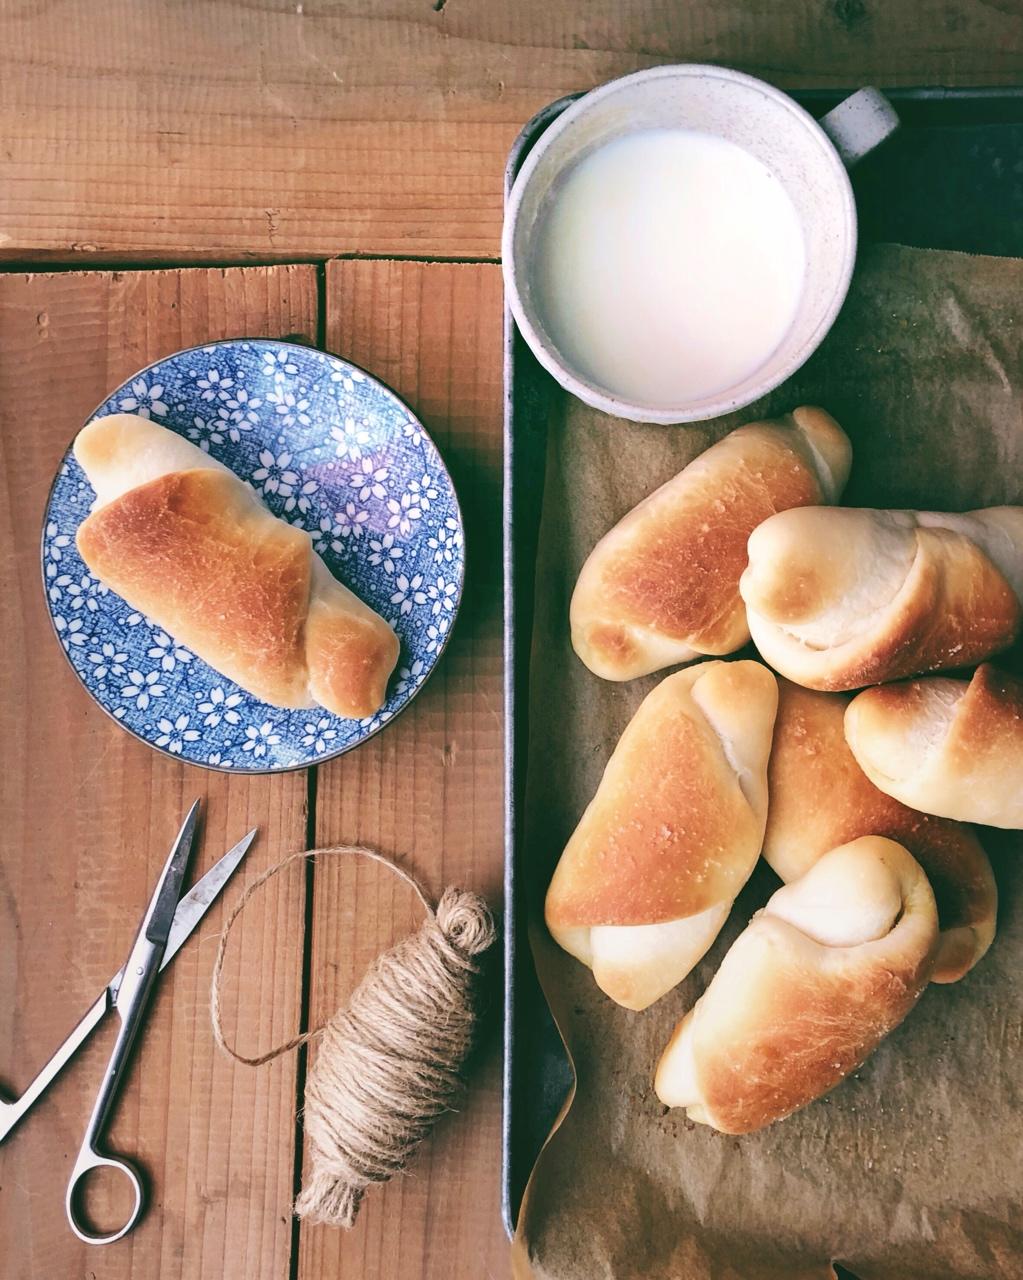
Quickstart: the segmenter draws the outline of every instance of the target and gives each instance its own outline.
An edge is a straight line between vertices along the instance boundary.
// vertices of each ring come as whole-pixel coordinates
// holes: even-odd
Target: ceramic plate
[[[382,711],[363,721],[344,720],[323,710],[285,711],[261,702],[215,671],[92,577],[76,551],[75,535],[95,496],[70,449],[62,461],[48,501],[42,543],[44,585],[55,632],[75,672],[98,703],[123,726],[155,748],[202,766],[248,772],[269,772],[306,766],[343,753],[375,733],[410,701],[432,671],[447,641],[460,602],[464,564],[462,521],[453,485],[435,446],[409,408],[373,377],[336,356],[281,341],[233,340],[182,351],[143,370],[109,396],[91,417],[121,412],[138,413],[181,434],[218,459],[256,489],[274,514],[308,531],[331,571],[395,627],[402,652]]]

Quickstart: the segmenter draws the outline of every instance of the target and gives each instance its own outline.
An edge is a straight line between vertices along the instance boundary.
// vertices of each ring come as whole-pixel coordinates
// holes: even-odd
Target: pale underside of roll
[[[984,663],[969,681],[938,677],[924,678],[865,691],[853,700],[845,715],[845,733],[852,753],[871,781],[890,796],[932,814],[1004,828],[1023,829],[1023,682]]]
[[[611,680],[627,680],[704,655],[721,655],[740,649],[750,638],[738,587],[749,534],[765,517],[790,507],[837,501],[848,477],[852,452],[847,437],[832,417],[819,408],[802,407],[778,421],[749,424],[719,441],[622,518],[596,545],[580,572],[570,608],[572,643],[579,657],[595,674]]]
[[[777,699],[776,678],[759,662],[700,662],[661,681],[642,702],[613,752],[596,793],[563,852],[547,894],[545,916],[550,933],[563,948],[592,969],[599,988],[629,1009],[644,1009],[683,979],[709,948],[759,856],[767,810],[766,770]]]
[[[654,1090],[665,1105],[686,1108],[689,1118],[733,1135],[751,1132],[783,1118],[826,1093],[863,1062],[886,1035],[906,1017],[929,980],[937,941],[937,919],[933,894],[921,868],[900,844],[870,835],[828,852],[801,878],[779,889],[732,945],[706,991],[677,1027],[657,1067]]]
[[[961,978],[986,953],[995,935],[998,895],[989,859],[974,831],[960,823],[918,812],[879,790],[860,768],[846,742],[843,723],[850,696],[810,691],[780,678],[778,708],[768,775],[770,801],[763,856],[785,882],[796,880],[832,848],[864,835],[882,835],[903,844],[922,866],[935,893],[941,933],[932,981],[949,982]]]
[[[77,543],[85,563],[101,581],[224,675],[264,701],[286,709],[321,706],[343,717],[371,716],[382,705],[399,650],[398,639],[386,622],[332,575],[313,548],[309,534],[273,516],[253,490],[226,467],[177,434],[141,417],[120,413],[92,421],[78,434],[73,451],[97,494],[93,510],[78,530]]]
[[[825,690],[850,690],[919,673],[972,665],[1011,645],[1019,630],[1023,592],[1023,507],[998,507],[961,515],[806,506],[775,515],[756,528],[749,539],[749,563],[739,582],[752,637],[763,658],[784,676],[807,687]]]

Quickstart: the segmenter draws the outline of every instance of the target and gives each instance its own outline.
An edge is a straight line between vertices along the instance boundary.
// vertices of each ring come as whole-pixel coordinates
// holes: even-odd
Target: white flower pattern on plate
[[[362,427],[357,427],[353,418],[346,418],[343,428],[335,426],[330,428],[330,435],[335,444],[335,453],[338,458],[356,462],[361,460],[365,448],[370,442],[371,437],[369,431]]]
[[[441,574],[428,588],[428,595],[432,603],[432,612],[435,616],[443,611],[453,612],[458,595],[458,588],[455,582]]]
[[[291,452],[284,451],[275,456],[270,450],[263,449],[259,454],[260,466],[252,474],[252,480],[261,485],[264,495],[279,494],[285,497],[292,494],[294,486],[300,483],[301,478],[298,472],[290,469],[292,458]]]
[[[427,542],[428,547],[434,552],[434,559],[436,563],[446,562],[451,563],[460,549],[462,544],[461,534],[458,530],[458,522],[452,517],[447,517],[442,525],[438,526],[435,534],[430,536]]]
[[[246,772],[282,769],[329,758],[386,724],[428,677],[446,640],[456,605],[463,560],[457,502],[434,444],[406,407],[371,378],[327,353],[268,340],[250,339],[181,352],[152,366],[113,391],[96,415],[132,411],[153,418],[201,446],[252,485],[274,513],[310,531],[330,571],[396,628],[402,655],[382,709],[362,722],[336,717],[321,709],[288,711],[262,703],[182,647],[174,637],[94,579],[76,551],[75,533],[94,501],[93,489],[70,452],[62,459],[44,520],[43,577],[51,619],[68,659],[93,696],[130,731],[159,749],[200,765]]]
[[[231,377],[222,378],[218,368],[210,368],[205,376],[197,378],[197,385],[201,389],[201,397],[205,402],[220,398],[234,386],[234,381]]]
[[[411,479],[408,483],[408,494],[411,503],[419,508],[422,513],[430,510],[432,502],[438,498],[439,492],[435,481],[430,477],[429,473],[425,473],[418,479]]]
[[[298,373],[298,368],[289,352],[285,350],[270,351],[264,351],[262,358],[263,362],[262,371],[263,376],[273,378],[275,382],[281,381],[288,375],[294,375]]]
[[[276,413],[281,416],[281,421],[284,426],[291,426],[297,423],[303,426],[311,426],[311,419],[308,412],[311,402],[306,398],[298,398],[292,392],[281,389],[276,389],[267,394],[267,402],[274,405]]]
[[[380,539],[369,539],[370,552],[369,563],[374,567],[381,566],[386,574],[390,575],[395,572],[396,562],[404,556],[403,548],[395,544],[394,534],[386,533]]]
[[[178,662],[189,664],[193,659],[193,655],[186,649],[178,645],[166,632],[159,631],[153,635],[153,644],[147,651],[147,656],[159,662],[161,670],[166,673],[173,672]]]
[[[105,680],[107,676],[120,677],[126,673],[126,664],[130,658],[127,652],[118,651],[112,643],[104,642],[98,652],[92,652],[88,653],[88,659],[93,665],[93,673],[98,680]]]
[[[386,505],[388,512],[387,526],[391,529],[397,529],[402,535],[407,536],[411,533],[413,523],[421,520],[423,513],[419,507],[413,505],[411,495],[407,492],[402,495],[400,500],[388,499]]]
[[[156,745],[166,747],[171,754],[181,754],[184,743],[197,741],[201,735],[199,730],[189,728],[189,715],[182,713],[176,717],[173,722],[166,718],[160,718],[157,723],[160,733],[155,740]]]
[[[395,589],[390,598],[390,603],[400,605],[399,615],[409,614],[415,605],[424,605],[427,601],[427,595],[422,589],[424,580],[422,574],[416,574],[410,579],[403,574],[399,574],[394,581]]]
[[[342,540],[350,538],[359,539],[364,535],[364,527],[369,521],[369,512],[364,509],[358,509],[354,503],[348,502],[342,510],[335,513],[333,523],[327,520],[327,526],[332,537],[331,548],[336,552],[340,552],[344,549]],[[321,530],[324,525],[321,520]]]
[[[304,746],[312,747],[317,755],[322,755],[337,736],[337,730],[331,727],[332,723],[330,717],[321,717],[313,722],[307,722],[304,727],[305,731],[301,741]]]
[[[168,413],[168,406],[162,399],[165,389],[161,383],[148,384],[145,378],[140,376],[133,380],[130,385],[130,393],[119,400],[118,407],[122,412],[133,413],[148,419],[154,414],[161,417]]]
[[[161,673],[157,670],[152,670],[146,673],[131,671],[128,675],[129,684],[122,689],[122,698],[133,703],[140,711],[148,708],[153,698],[162,697],[165,693],[165,686],[159,682]]]
[[[389,470],[385,467],[375,467],[372,459],[367,457],[363,459],[358,467],[352,471],[349,480],[350,487],[357,490],[357,494],[359,502],[365,502],[372,496],[383,500],[386,496],[384,483],[389,477]]]
[[[205,699],[198,702],[197,710],[204,715],[203,725],[212,729],[223,721],[229,724],[239,724],[241,717],[236,709],[243,701],[242,694],[235,692],[227,695],[221,686],[215,686],[209,690]],[[201,692],[196,698],[202,698]]]
[[[187,429],[187,436],[205,452],[209,452],[211,443],[219,445],[224,443],[225,438],[220,429],[221,424],[218,418],[205,419],[198,415],[194,415],[192,426]]]
[[[246,727],[242,749],[247,752],[251,752],[255,758],[260,758],[266,755],[267,747],[278,745],[281,740],[281,736],[273,731],[273,722],[265,719],[259,726],[250,725]]]
[[[319,491],[319,484],[315,481],[309,480],[302,483],[297,493],[292,493],[287,499],[284,505],[285,512],[289,513],[296,509],[303,514],[308,513],[311,508],[311,495]]]

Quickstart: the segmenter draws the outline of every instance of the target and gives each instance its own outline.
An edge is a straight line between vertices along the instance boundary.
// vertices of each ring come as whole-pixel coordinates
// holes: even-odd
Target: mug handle
[[[821,118],[819,123],[836,149],[846,167],[851,168],[899,128],[900,120],[890,101],[876,88],[869,87],[858,90]]]

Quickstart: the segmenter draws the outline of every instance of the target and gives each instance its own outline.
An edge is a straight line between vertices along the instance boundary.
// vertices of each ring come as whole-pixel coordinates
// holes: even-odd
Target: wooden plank
[[[195,795],[205,801],[206,821],[198,868],[207,866],[252,825],[260,826],[260,838],[225,896],[232,900],[259,870],[305,840],[306,776],[247,779],[198,770],[164,758],[119,729],[88,697],[64,660],[45,613],[39,566],[39,532],[50,479],[72,435],[103,396],[142,364],[183,346],[240,333],[317,337],[316,269],[298,268],[0,276],[0,554],[3,568],[0,733],[2,743],[0,861],[0,1039],[5,1086],[20,1092],[121,962],[179,819]],[[113,1025],[104,1028],[0,1150],[0,1270],[9,1277],[175,1277],[285,1280],[289,1270],[294,1139],[295,1063],[287,1059],[258,1073],[226,1062],[212,1044],[208,1016],[209,974],[222,912],[219,904],[162,979],[110,1137],[111,1149],[137,1159],[151,1181],[152,1201],[147,1217],[127,1240],[100,1250],[77,1244],[64,1219],[64,1189],[112,1042]],[[298,880],[253,903],[240,923],[227,1015],[233,1026],[239,1005],[242,1043],[265,1045],[291,1034],[300,1017],[304,892]]]
[[[435,894],[451,882],[475,887],[496,904],[500,899],[502,790],[500,476],[501,448],[501,283],[497,266],[350,261],[329,263],[327,281],[327,346],[377,373],[416,407],[452,470],[465,512],[469,571],[462,608],[451,643],[434,676],[400,719],[357,751],[319,769],[316,842],[359,841],[405,856]],[[499,1218],[500,1120],[498,963],[495,956],[490,978],[490,1012],[462,1112],[443,1121],[407,1176],[367,1194],[359,1221],[350,1233],[302,1225],[299,1274],[305,1280],[343,1275],[369,1280],[473,1280],[507,1275],[507,1248]],[[315,872],[311,1018],[316,1023],[336,1008],[375,954],[416,925],[409,892],[375,867],[330,861]]]
[[[1023,73],[1023,12],[1016,4],[938,0],[893,4],[875,0],[631,0],[520,0],[512,6],[503,0],[251,0],[247,4],[57,0],[5,7],[0,53],[0,255],[22,259],[47,253],[70,258],[209,260],[326,256],[346,252],[492,257],[498,251],[503,163],[515,133],[540,105],[640,67],[683,60],[733,64],[784,86],[1016,85]]]

